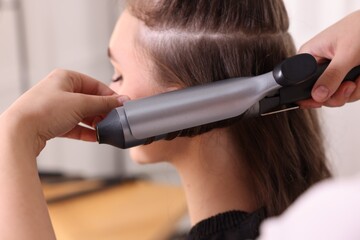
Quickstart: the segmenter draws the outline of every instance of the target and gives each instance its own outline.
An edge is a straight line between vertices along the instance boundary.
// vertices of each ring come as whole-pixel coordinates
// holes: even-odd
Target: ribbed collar
[[[237,237],[242,237],[239,235],[243,235],[244,239],[255,238],[259,235],[259,228],[260,224],[265,217],[265,210],[262,208],[252,213],[249,213],[241,211],[236,210],[223,213],[217,215],[202,221],[195,225],[191,230],[187,240],[217,239],[222,239],[220,238],[216,238],[216,236],[220,237],[228,232],[232,232],[233,234],[237,234]]]

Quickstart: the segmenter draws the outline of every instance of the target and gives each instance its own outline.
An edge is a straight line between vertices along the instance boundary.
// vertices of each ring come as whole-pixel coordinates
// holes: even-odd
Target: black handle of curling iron
[[[320,64],[318,67],[316,74],[310,79],[306,81],[295,86],[284,87],[279,90],[280,100],[280,105],[294,103],[298,101],[307,99],[311,98],[311,95],[312,89],[318,79],[324,72],[328,66],[330,62],[325,62],[327,63]],[[360,75],[360,66],[357,66],[352,69],[345,77],[343,81],[355,81]]]

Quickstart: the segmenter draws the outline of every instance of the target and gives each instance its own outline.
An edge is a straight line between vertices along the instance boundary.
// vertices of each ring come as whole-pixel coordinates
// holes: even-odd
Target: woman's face
[[[136,99],[146,97],[168,91],[173,89],[165,87],[160,84],[152,78],[151,74],[150,63],[144,54],[136,52],[135,43],[136,34],[141,27],[141,22],[130,14],[126,9],[119,18],[110,41],[109,50],[109,56],[114,69],[114,73],[113,80],[110,86],[115,92],[121,95],[127,95],[132,99]],[[132,148],[130,152],[132,159],[140,163],[147,163],[163,161],[170,161],[175,154],[181,154],[188,143],[187,138],[181,138],[170,141],[160,141],[149,145]]]

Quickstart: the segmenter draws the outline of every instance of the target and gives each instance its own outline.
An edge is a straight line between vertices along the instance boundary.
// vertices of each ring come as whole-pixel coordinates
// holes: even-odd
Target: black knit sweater
[[[187,240],[243,240],[256,239],[259,234],[259,227],[262,221],[265,217],[265,213],[264,209],[261,209],[252,213],[248,213],[240,211],[232,211],[220,214],[210,218],[202,221],[195,225],[191,230],[188,236]]]

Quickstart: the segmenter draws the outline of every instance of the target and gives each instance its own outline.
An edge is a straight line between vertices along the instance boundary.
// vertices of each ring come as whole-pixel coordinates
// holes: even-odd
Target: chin
[[[133,161],[139,164],[148,164],[161,162],[163,161],[161,156],[159,155],[159,151],[156,145],[158,145],[155,143],[153,143],[149,145],[135,147],[130,149],[130,156]]]
[[[185,152],[186,146],[188,146],[190,142],[188,139],[183,138],[179,138],[171,141],[162,140],[152,143],[148,145],[144,145],[136,147],[130,149],[130,156],[134,162],[141,164],[149,164],[163,162],[172,162],[172,160]]]

